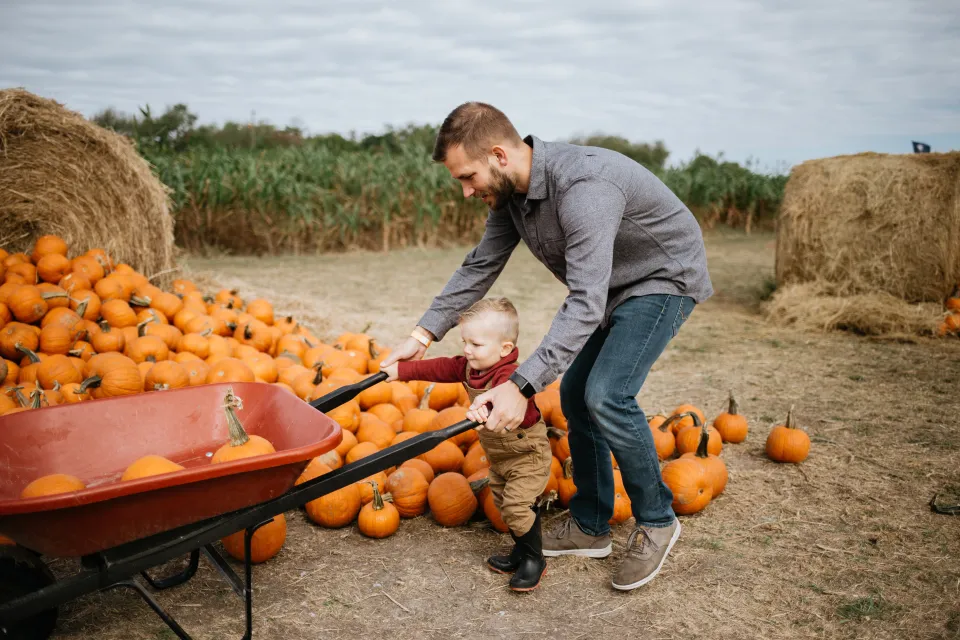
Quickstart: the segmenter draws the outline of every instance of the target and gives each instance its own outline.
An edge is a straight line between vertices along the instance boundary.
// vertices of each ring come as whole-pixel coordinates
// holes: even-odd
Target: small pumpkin
[[[60,237],[52,234],[45,234],[36,239],[30,258],[33,263],[39,263],[43,257],[51,255],[57,255],[64,257],[67,255],[68,249],[67,243]]]
[[[272,444],[266,439],[258,435],[248,435],[244,429],[235,411],[243,409],[242,400],[235,395],[232,387],[228,387],[224,397],[223,405],[227,418],[228,428],[230,436],[229,441],[220,447],[211,458],[211,463],[216,464],[254,456],[271,454],[277,452]]]
[[[127,481],[168,473],[184,469],[183,466],[159,455],[150,454],[139,458],[128,466],[121,477],[120,481]]]
[[[342,488],[310,501],[305,504],[307,516],[315,523],[328,528],[339,528],[350,524],[358,515],[362,507],[360,490],[356,482]]]
[[[55,254],[49,254],[41,258],[37,263],[37,272],[38,276],[42,281],[55,284],[60,282],[72,269],[71,262],[65,255]]]
[[[723,442],[738,443],[743,442],[746,438],[748,431],[748,426],[746,418],[739,413],[739,406],[731,390],[729,396],[729,403],[727,411],[718,415],[713,421],[713,425],[720,434]]]
[[[558,501],[564,508],[568,507],[570,501],[576,493],[577,489],[573,479],[573,471],[572,458],[568,457],[561,465],[562,469],[561,474],[558,478],[558,484],[557,489],[558,497]]]
[[[153,391],[183,388],[189,386],[190,378],[187,368],[180,364],[170,360],[165,360],[152,365],[148,372],[144,377],[144,391]]]
[[[27,324],[33,324],[41,320],[50,308],[40,290],[34,285],[21,285],[8,297],[7,306],[17,321]]]
[[[649,423],[658,457],[660,461],[666,460],[672,457],[676,451],[676,438],[671,429],[672,422],[678,420],[678,416],[669,419],[651,420]]]
[[[769,434],[765,446],[765,452],[770,459],[778,462],[799,463],[807,458],[810,450],[810,440],[808,434],[794,425],[793,416],[793,405],[788,411],[785,423],[774,427]]]
[[[135,327],[138,323],[136,314],[127,302],[121,299],[114,298],[103,302],[100,309],[101,317],[113,328]],[[104,296],[100,296],[102,300]]]
[[[410,467],[416,469],[422,473],[428,484],[432,482],[435,477],[435,473],[432,467],[425,461],[418,458],[413,458],[406,461],[400,465],[400,468]]]
[[[45,389],[53,389],[56,384],[65,385],[71,383],[80,383],[83,379],[81,371],[77,370],[70,358],[65,355],[56,354],[50,356],[42,361],[37,368],[37,382]]]
[[[44,476],[36,479],[31,482],[22,490],[20,495],[21,499],[25,499],[82,490],[86,488],[85,484],[78,478],[69,474],[59,473]]]
[[[399,527],[400,516],[397,508],[390,501],[385,501],[378,488],[376,482],[371,482],[373,494],[372,501],[363,506],[358,516],[358,527],[361,533],[368,537],[380,539],[387,537],[395,533]]]
[[[386,490],[392,497],[393,503],[402,518],[412,518],[423,514],[426,510],[429,482],[420,470],[412,466],[402,466],[389,475],[386,484]]]
[[[286,520],[284,514],[278,514],[268,523],[257,529],[251,538],[250,557],[251,563],[261,563],[272,558],[278,554],[284,544],[287,532]],[[245,530],[241,530],[221,539],[224,550],[232,557],[240,561],[245,561],[246,556],[245,549]]]
[[[671,429],[676,436],[681,429],[690,426],[696,426],[707,421],[706,420],[704,413],[694,405],[690,404],[682,404],[675,408],[668,417],[679,416],[679,420],[672,423]],[[699,424],[694,421],[693,414],[699,419]]]
[[[93,388],[91,395],[95,398],[101,398],[135,394],[142,392],[143,384],[143,379],[137,364],[127,357],[121,354],[112,352],[99,354],[90,358],[87,362],[88,377],[82,383],[78,391],[82,393]]]
[[[100,331],[91,337],[91,343],[94,349],[97,353],[118,352],[122,352],[126,345],[126,338],[123,331],[115,328],[105,321],[100,324]]]
[[[473,486],[462,474],[454,472],[447,472],[437,475],[428,487],[427,497],[432,517],[440,525],[450,527],[459,526],[467,522],[477,509],[478,503]],[[476,490],[483,488],[478,486]]]
[[[461,449],[448,440],[441,442],[434,448],[417,457],[427,462],[434,470],[438,474],[442,474],[446,472],[458,472],[461,470],[465,457]]]
[[[710,436],[706,423],[701,428],[700,442],[695,452],[684,453],[681,458],[692,458],[696,460],[703,466],[711,486],[711,500],[722,493],[728,481],[728,472],[725,463],[717,455],[709,453],[708,449]]]
[[[661,474],[663,481],[670,489],[673,495],[672,508],[677,515],[688,515],[698,512],[707,506],[712,497],[712,483],[703,465],[697,459],[680,457],[667,463],[663,468]]]

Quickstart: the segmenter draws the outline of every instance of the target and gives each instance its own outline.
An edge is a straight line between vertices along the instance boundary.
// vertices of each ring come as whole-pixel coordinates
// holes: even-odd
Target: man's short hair
[[[522,143],[522,138],[505,114],[491,105],[481,102],[472,101],[464,103],[454,109],[443,122],[437,136],[432,157],[433,161],[442,163],[446,159],[447,150],[453,146],[461,146],[469,158],[474,159],[482,157],[487,153],[492,145],[501,142],[517,144]]]
[[[483,298],[472,305],[465,311],[460,314],[459,323],[463,323],[487,313],[499,314],[502,325],[501,329],[503,337],[516,345],[519,335],[519,316],[517,310],[510,300],[505,297],[495,297],[493,298]]]

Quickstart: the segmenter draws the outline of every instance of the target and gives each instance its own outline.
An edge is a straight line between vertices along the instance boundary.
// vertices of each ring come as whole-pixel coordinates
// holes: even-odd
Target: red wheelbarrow
[[[89,593],[122,587],[134,589],[180,639],[191,638],[136,577],[139,573],[154,591],[182,584],[196,573],[202,553],[246,602],[246,640],[252,637],[252,568],[249,559],[252,534],[276,516],[432,449],[445,440],[479,425],[466,420],[437,431],[423,433],[300,485],[293,485],[311,459],[338,446],[342,438],[339,425],[324,414],[387,377],[380,372],[307,404],[281,387],[260,383],[222,383],[31,410],[0,417],[0,533],[13,539],[17,545],[0,545],[0,638],[46,639],[54,632],[58,606]],[[236,414],[248,434],[261,436],[273,443],[276,453],[211,465],[209,458],[229,437],[224,400],[230,388],[243,404]],[[82,479],[87,488],[67,493],[21,500],[21,489],[39,476],[64,472]],[[185,469],[135,480],[119,481],[126,466],[148,454],[162,455]],[[240,579],[213,544],[221,538],[245,530],[245,581]],[[77,573],[57,581],[42,556],[80,558]],[[158,580],[146,571],[184,555],[190,558],[184,571]]]

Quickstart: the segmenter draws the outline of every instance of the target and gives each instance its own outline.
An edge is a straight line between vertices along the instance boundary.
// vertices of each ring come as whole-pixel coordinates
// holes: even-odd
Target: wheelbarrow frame
[[[252,563],[250,559],[251,538],[257,529],[271,522],[274,517],[431,450],[443,441],[476,427],[479,423],[465,420],[440,430],[425,432],[294,487],[274,499],[149,536],[82,557],[80,571],[62,580],[54,580],[40,557],[19,546],[9,552],[35,572],[45,572],[49,577],[47,586],[0,604],[0,637],[7,637],[7,626],[33,618],[37,621],[35,634],[28,637],[45,638],[52,632],[57,607],[87,594],[117,588],[130,588],[137,592],[179,638],[189,640],[189,636],[170,614],[165,611],[135,576],[139,573],[155,591],[183,584],[194,575],[198,567],[200,554],[204,555],[245,601],[246,626],[244,640],[252,639]],[[380,372],[355,383],[341,387],[308,404],[324,413],[352,399],[364,390],[386,379],[387,374]],[[241,580],[213,545],[217,540],[244,529],[245,560],[244,565],[245,580]],[[188,566],[180,573],[161,579],[150,577],[148,570],[185,555],[189,556]]]

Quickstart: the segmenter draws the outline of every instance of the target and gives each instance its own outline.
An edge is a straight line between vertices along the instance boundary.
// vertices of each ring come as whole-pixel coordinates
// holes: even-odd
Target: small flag
[[[930,153],[931,149],[930,145],[922,142],[912,141],[913,149],[915,153]]]

